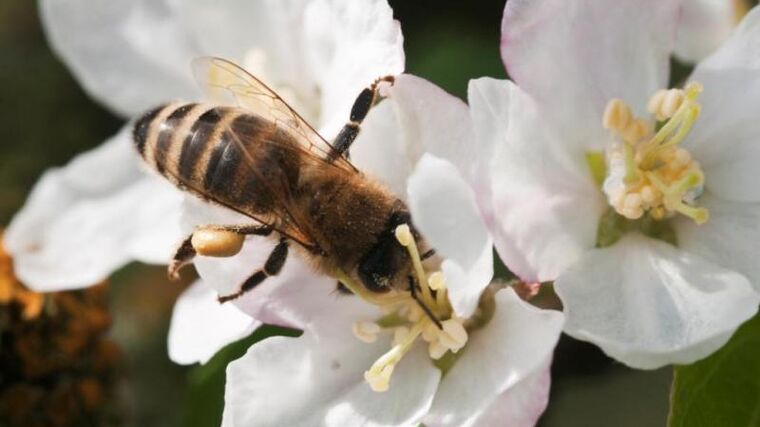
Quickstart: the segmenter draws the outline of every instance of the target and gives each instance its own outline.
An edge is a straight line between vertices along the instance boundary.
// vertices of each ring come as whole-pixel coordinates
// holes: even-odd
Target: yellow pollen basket
[[[373,295],[354,282],[343,273],[339,273],[339,279],[357,295],[374,304],[379,306],[386,315],[374,321],[365,320],[356,322],[352,327],[355,336],[364,343],[374,343],[382,333],[392,336],[391,349],[375,361],[363,375],[367,383],[375,392],[383,392],[389,390],[392,373],[397,365],[418,339],[427,343],[429,356],[434,360],[438,360],[449,352],[455,353],[464,347],[468,339],[468,334],[464,324],[464,320],[454,316],[452,307],[448,299],[445,281],[442,272],[426,273],[414,238],[408,225],[403,224],[396,228],[395,235],[400,244],[406,248],[412,261],[416,283],[421,288],[415,299],[411,292],[396,292],[390,295]],[[422,306],[426,307],[430,313],[426,313]]]
[[[695,101],[703,89],[700,83],[690,82],[685,89],[660,90],[652,96],[648,104],[648,111],[663,125],[655,132],[648,121],[634,116],[631,110],[622,100],[614,99],[609,102],[603,116],[603,125],[620,139],[607,152],[607,173],[602,187],[611,206],[622,216],[634,220],[648,215],[657,220],[669,218],[679,213],[691,218],[698,224],[706,222],[710,216],[708,210],[694,205],[704,186],[704,175],[698,162],[693,159],[687,150],[679,146],[699,116],[701,106]]]

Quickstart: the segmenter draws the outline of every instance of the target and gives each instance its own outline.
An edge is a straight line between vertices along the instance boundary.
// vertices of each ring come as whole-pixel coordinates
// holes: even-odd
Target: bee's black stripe
[[[203,113],[192,127],[185,140],[181,152],[179,163],[179,176],[184,180],[192,180],[199,160],[202,156],[210,142],[209,139],[215,129],[217,124],[221,121],[222,117],[218,109],[214,108]]]
[[[171,148],[171,144],[174,139],[173,137],[175,133],[181,126],[183,120],[187,115],[198,104],[192,103],[178,108],[169,115],[164,122],[165,124],[160,131],[156,145],[155,158],[155,164],[156,168],[159,173],[164,173],[166,162],[166,158]]]
[[[218,159],[212,168],[212,162],[210,161],[206,176],[206,189],[213,193],[225,193],[234,198],[236,195],[233,187],[241,164],[243,160],[244,153],[239,142],[239,136],[226,129],[221,135],[219,141],[212,154],[212,159]]]
[[[141,156],[144,156],[145,144],[148,138],[148,134],[152,123],[156,117],[167,105],[161,105],[149,111],[136,121],[133,130],[133,140],[138,151]]]

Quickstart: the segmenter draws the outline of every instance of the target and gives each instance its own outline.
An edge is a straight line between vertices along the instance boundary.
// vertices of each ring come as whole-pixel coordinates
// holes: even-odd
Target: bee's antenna
[[[416,292],[416,286],[414,278],[412,275],[408,275],[409,285],[409,289],[412,297],[418,304],[423,310],[426,314],[435,324],[440,330],[443,330],[442,324],[436,317],[432,311],[424,303],[418,296]]]

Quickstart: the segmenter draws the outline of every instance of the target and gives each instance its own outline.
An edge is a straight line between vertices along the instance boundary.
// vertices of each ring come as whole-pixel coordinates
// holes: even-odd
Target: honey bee
[[[348,122],[330,145],[306,121],[265,84],[235,64],[221,58],[199,58],[193,63],[194,73],[210,97],[221,104],[173,103],[155,108],[136,121],[133,131],[135,147],[146,163],[178,187],[200,198],[240,213],[252,220],[246,224],[211,224],[199,227],[181,243],[169,267],[169,274],[173,277],[198,254],[208,256],[231,256],[239,252],[246,236],[267,236],[278,241],[263,266],[256,266],[234,294],[219,296],[220,303],[233,300],[280,272],[292,248],[313,265],[317,272],[337,278],[342,285],[359,284],[364,289],[348,286],[351,291],[379,295],[391,291],[415,293],[412,261],[393,233],[399,225],[408,224],[419,248],[430,248],[413,228],[408,207],[383,185],[365,175],[349,161],[349,148],[359,133],[361,123],[378,98],[378,87],[381,82],[394,83],[392,75],[380,78],[359,93],[353,105]],[[433,255],[431,248],[421,258],[427,258]]]

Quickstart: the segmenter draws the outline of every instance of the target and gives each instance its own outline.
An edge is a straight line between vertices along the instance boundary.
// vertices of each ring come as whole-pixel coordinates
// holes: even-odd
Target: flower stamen
[[[634,117],[630,109],[622,100],[614,99],[609,102],[603,117],[603,126],[619,136],[622,141],[614,144],[607,152],[607,174],[603,186],[609,202],[616,212],[625,217],[634,220],[648,214],[654,219],[661,220],[678,213],[688,216],[700,225],[710,217],[706,209],[692,206],[702,191],[705,179],[700,166],[680,144],[690,132],[700,113],[700,105],[695,101],[703,89],[701,84],[692,81],[683,89],[660,90],[653,95],[647,106],[648,111],[659,121],[664,121],[659,129],[652,136],[652,130],[642,119]]]
[[[428,345],[428,353],[431,359],[438,360],[450,352],[457,353],[466,345],[468,338],[465,319],[454,316],[449,299],[444,275],[441,271],[426,272],[414,237],[409,226],[403,223],[395,229],[395,235],[399,243],[406,248],[411,260],[414,278],[408,292],[394,290],[387,294],[374,295],[355,282],[342,271],[338,271],[336,275],[347,287],[369,302],[379,306],[385,315],[375,321],[360,321],[352,324],[352,331],[359,340],[366,343],[376,342],[381,333],[390,332],[393,336],[391,349],[376,360],[363,376],[373,391],[382,392],[389,390],[391,378],[396,366],[419,338]],[[420,290],[419,294],[414,293],[417,286]]]

